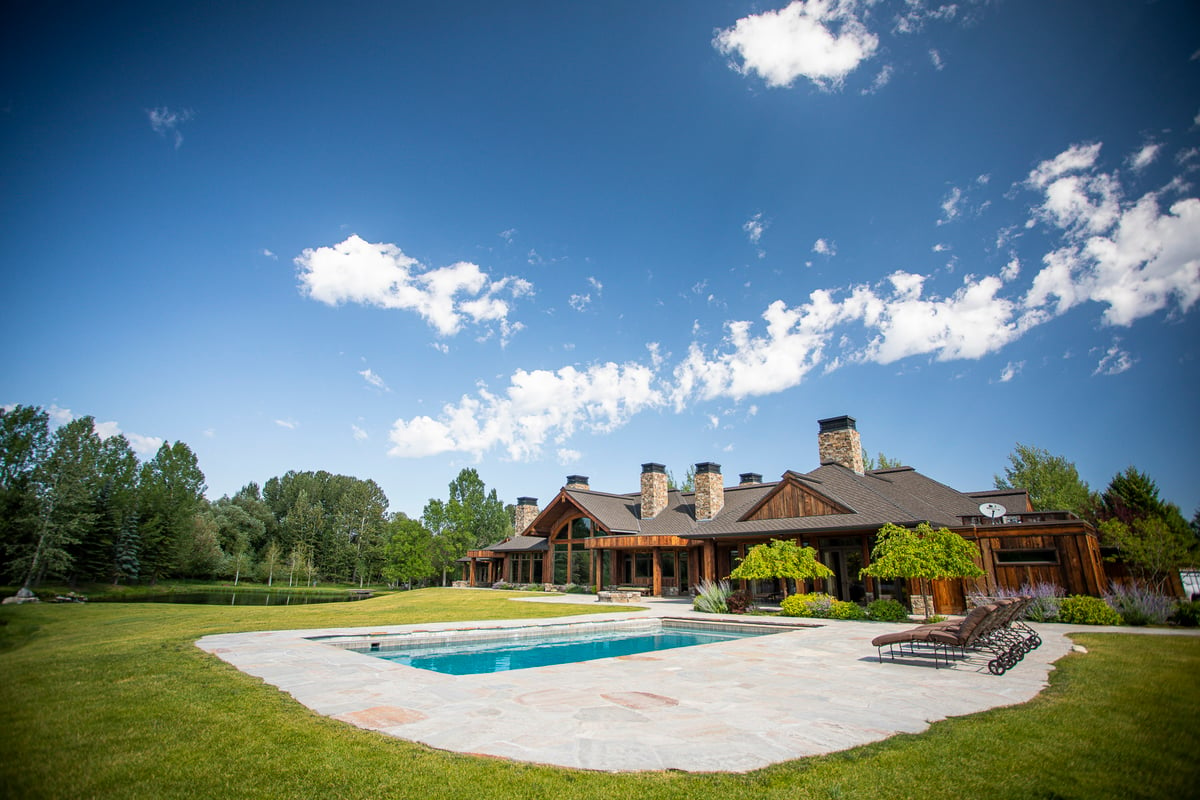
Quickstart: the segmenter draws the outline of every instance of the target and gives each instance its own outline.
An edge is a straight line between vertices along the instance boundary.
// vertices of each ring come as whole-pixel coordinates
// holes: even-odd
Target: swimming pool
[[[645,619],[641,620],[450,631],[425,634],[403,634],[327,643],[408,666],[453,675],[473,675],[587,661],[772,634],[795,628],[751,623],[713,623],[666,619]]]

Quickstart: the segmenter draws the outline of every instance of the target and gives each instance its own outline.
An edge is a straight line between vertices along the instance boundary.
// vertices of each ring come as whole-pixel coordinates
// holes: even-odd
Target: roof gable
[[[782,519],[854,513],[851,509],[818,490],[814,484],[819,485],[819,481],[788,471],[775,487],[740,517],[738,521],[749,521],[773,519]]]

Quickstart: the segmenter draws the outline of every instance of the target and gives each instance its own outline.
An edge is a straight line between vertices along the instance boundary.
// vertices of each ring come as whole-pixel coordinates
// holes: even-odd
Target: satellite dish
[[[1006,512],[1005,506],[995,503],[990,502],[979,505],[980,512],[994,521],[996,519],[1003,516]]]

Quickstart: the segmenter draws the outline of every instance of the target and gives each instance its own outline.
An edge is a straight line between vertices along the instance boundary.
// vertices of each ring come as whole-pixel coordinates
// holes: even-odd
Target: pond
[[[92,602],[136,602],[247,606],[277,606],[343,602],[365,599],[370,594],[350,593],[273,592],[253,591],[206,591],[202,592],[176,592],[123,597],[97,598]]]

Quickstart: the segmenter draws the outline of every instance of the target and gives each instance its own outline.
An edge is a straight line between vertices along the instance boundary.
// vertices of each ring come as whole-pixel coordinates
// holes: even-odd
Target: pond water
[[[177,592],[115,598],[98,598],[93,602],[135,602],[197,604],[203,605],[270,606],[299,605],[323,603],[346,602],[365,599],[364,595],[346,593],[342,594],[293,592],[263,592],[215,591],[211,592]]]

